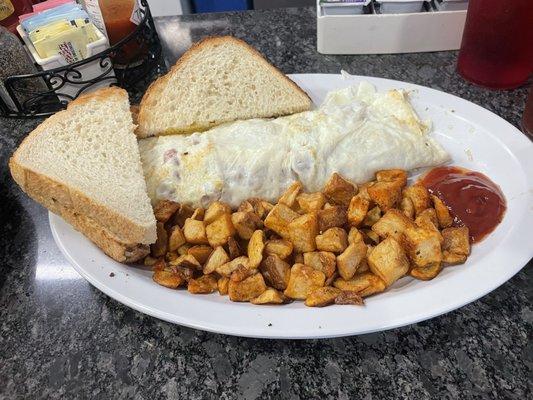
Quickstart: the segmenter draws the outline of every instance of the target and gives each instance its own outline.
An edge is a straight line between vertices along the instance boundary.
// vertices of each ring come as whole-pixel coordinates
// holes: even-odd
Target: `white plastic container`
[[[351,1],[347,1],[343,2],[338,1],[332,2],[320,1],[320,5],[323,9],[324,15],[353,15],[364,14],[365,8],[370,4],[371,0],[355,0]]]
[[[109,86],[113,82],[114,72],[110,59],[108,65],[102,67],[98,59],[75,69],[81,73],[81,77],[75,76],[72,72],[67,76],[67,72],[63,72],[62,78],[69,79],[61,87],[62,81],[58,79],[52,84],[56,93],[66,95],[60,99],[70,101],[69,97],[76,97],[81,89],[87,85],[87,81],[98,77],[107,79],[92,85],[87,88],[87,92],[96,90],[96,89]],[[46,58],[41,58],[21,26],[16,26],[19,34],[36,63],[41,66],[43,70],[49,70],[68,65],[65,59],[60,54]],[[87,58],[103,51],[109,47],[108,39],[102,33],[98,31],[99,39],[87,45]]]
[[[468,6],[468,0],[434,0],[434,2],[435,6],[438,11],[450,11],[467,10]]]
[[[376,5],[377,4],[380,14],[394,14],[413,13],[417,13],[423,11],[424,3],[429,2],[429,0],[375,0]]]
[[[317,51],[323,54],[387,54],[454,50],[460,47],[466,16],[466,10],[454,11],[390,14],[333,15],[325,15],[317,0]]]

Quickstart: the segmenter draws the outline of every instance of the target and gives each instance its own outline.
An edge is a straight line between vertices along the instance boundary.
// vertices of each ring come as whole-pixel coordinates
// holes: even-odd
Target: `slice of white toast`
[[[61,216],[100,247],[110,256],[120,262],[134,262],[149,253],[149,245],[156,240],[156,222],[146,190],[129,104],[127,92],[120,88],[110,87],[82,96],[70,103],[66,110],[57,113],[46,120],[25,138],[9,161],[12,177],[28,195],[55,213]]]
[[[139,138],[164,134],[187,133],[206,130],[222,123],[240,119],[276,117],[309,110],[312,104],[308,95],[292,81],[270,63],[256,50],[240,39],[229,36],[223,37],[209,37],[191,47],[172,68],[169,73],[152,83],[141,101],[136,132]]]

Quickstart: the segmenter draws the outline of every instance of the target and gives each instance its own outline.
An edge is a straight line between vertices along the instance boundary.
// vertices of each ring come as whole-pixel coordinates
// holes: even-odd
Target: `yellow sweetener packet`
[[[9,0],[0,0],[0,21],[1,21],[7,18],[13,14],[15,10],[13,5],[11,1]]]

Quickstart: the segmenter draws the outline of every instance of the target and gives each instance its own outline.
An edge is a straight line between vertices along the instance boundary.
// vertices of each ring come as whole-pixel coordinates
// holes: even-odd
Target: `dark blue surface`
[[[230,11],[247,10],[252,8],[252,2],[249,0],[193,0],[194,9],[198,13],[220,12],[225,11]]]

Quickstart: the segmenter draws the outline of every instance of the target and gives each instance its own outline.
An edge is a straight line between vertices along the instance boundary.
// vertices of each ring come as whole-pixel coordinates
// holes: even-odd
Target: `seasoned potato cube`
[[[372,227],[381,217],[381,209],[377,206],[376,206],[369,210],[362,223],[363,226],[368,227]]]
[[[196,220],[191,218],[187,218],[184,223],[183,232],[186,239],[188,243],[197,244],[209,244],[206,233],[206,229],[204,223],[201,221]]]
[[[289,238],[288,224],[300,216],[294,211],[287,206],[283,204],[276,204],[273,209],[269,212],[264,221],[264,225],[268,228],[275,232],[279,235],[284,238]]]
[[[279,291],[273,288],[267,288],[262,294],[255,298],[251,300],[252,304],[260,305],[265,304],[283,304],[288,302],[288,299]]]
[[[408,272],[409,268],[409,262],[402,247],[400,245],[394,238],[390,237],[384,240],[377,245],[368,256],[368,263],[371,271],[378,276],[389,286]]]
[[[338,278],[338,274],[336,270],[329,278],[327,277],[325,281],[324,286],[332,286],[333,282]]]
[[[364,239],[362,234],[357,228],[353,227],[352,227],[349,232],[348,235],[348,243],[350,244],[355,243],[359,241],[363,241]]]
[[[371,245],[375,245],[379,243],[380,239],[379,235],[375,232],[369,229],[361,229],[361,233],[363,237],[364,242],[367,244]]]
[[[240,256],[244,254],[243,253],[237,241],[232,237],[230,237],[227,244],[228,248],[228,254],[231,260]]]
[[[293,247],[292,243],[288,240],[282,239],[272,239],[267,241],[265,247],[264,251],[267,256],[274,254],[277,255],[281,259],[286,259],[291,255],[293,251]]]
[[[443,262],[449,265],[455,265],[464,263],[470,253],[470,249],[469,232],[467,227],[456,227],[452,228],[447,228],[442,231],[443,243],[442,247],[443,251]]]
[[[326,203],[326,199],[323,193],[319,192],[313,193],[302,193],[297,196],[296,200],[298,204],[300,209],[305,213],[313,212],[316,211],[321,210],[325,203]]]
[[[176,259],[169,262],[169,264],[173,267],[182,267],[189,268],[197,270],[202,270],[202,268],[200,264],[196,259],[196,258],[189,254],[185,254],[187,255],[182,255],[177,258]]]
[[[168,247],[168,235],[166,231],[162,222],[157,222],[157,227],[156,234],[157,232],[156,242],[150,245],[151,255],[156,258],[164,256],[166,254]]]
[[[346,180],[340,175],[334,172],[326,184],[323,191],[325,196],[331,203],[339,205],[346,207],[349,205],[351,198],[357,194],[357,186],[350,182]]]
[[[364,304],[364,300],[362,298],[357,292],[353,291],[341,291],[341,292],[335,299],[335,304],[342,305],[362,305]]]
[[[247,200],[242,202],[237,211],[246,211],[253,212],[257,215],[262,219],[271,211],[274,206],[270,203],[262,199],[258,198],[250,198]]]
[[[318,225],[319,231],[322,232],[334,227],[341,227],[347,223],[347,216],[346,211],[343,207],[339,206],[331,206],[318,211],[317,210]]]
[[[305,301],[305,305],[311,307],[322,307],[333,304],[341,292],[341,290],[334,287],[320,287],[320,288],[313,290],[307,297]]]
[[[177,225],[181,227],[183,227],[187,218],[189,218],[193,215],[194,211],[194,209],[188,205],[184,204],[182,204],[178,211],[169,219],[171,225]]]
[[[165,255],[165,260],[170,262],[175,260],[181,255],[175,252],[167,252]]]
[[[296,182],[292,183],[281,196],[278,200],[278,203],[280,203],[292,208],[295,203],[296,199],[298,195],[302,189],[302,185],[300,182],[296,181]]]
[[[395,209],[390,209],[392,210],[387,211],[384,216],[377,221],[372,227],[372,231],[376,232],[381,238],[392,237],[399,241],[401,238],[404,231],[409,227],[414,227],[413,221],[408,218],[400,211]]]
[[[435,210],[432,208],[428,208],[420,213],[419,213],[415,220],[415,224],[419,227],[427,229],[432,230],[438,231],[438,226],[439,226]]]
[[[205,212],[203,219],[206,225],[207,225],[213,222],[217,219],[224,214],[231,214],[231,209],[229,205],[225,203],[218,201],[214,201],[216,202],[211,203]]]
[[[217,279],[214,275],[210,274],[211,275],[203,275],[196,279],[190,279],[188,283],[187,289],[190,293],[195,294],[207,294],[212,293],[217,290],[218,286],[217,283]]]
[[[469,231],[467,227],[453,227],[451,228],[447,228],[442,231],[442,235],[444,240],[443,246],[443,250],[445,250],[456,254],[469,256],[470,250]]]
[[[178,274],[172,271],[162,270],[156,270],[152,277],[154,281],[160,285],[173,289],[177,288],[184,283],[184,279]]]
[[[311,267],[324,273],[326,278],[330,278],[335,272],[336,268],[336,257],[333,253],[324,251],[316,251],[314,252],[308,252],[303,254],[303,263]]]
[[[234,271],[240,266],[238,265],[243,265],[244,267],[248,267],[248,257],[242,256],[234,259],[220,266],[215,268],[215,270],[218,274],[223,276],[230,277],[233,272]]]
[[[196,208],[190,218],[194,220],[203,221],[203,220],[205,213],[205,209],[200,207],[198,208]]]
[[[366,273],[356,274],[351,280],[347,281],[341,278],[334,280],[334,286],[344,291],[353,291],[357,293],[362,297],[366,297],[376,293],[384,292],[386,286],[385,282],[381,278],[374,274],[370,272],[364,272]]]
[[[335,253],[339,253],[344,251],[348,245],[347,234],[342,228],[335,227],[327,230],[322,234],[316,236],[316,246],[318,250],[334,252]]]
[[[442,253],[439,232],[430,229],[420,228],[409,228],[404,231],[404,246],[409,257],[414,267],[428,267],[434,264],[440,264],[442,260]]]
[[[379,182],[397,182],[401,187],[405,187],[407,183],[407,173],[405,170],[397,169],[392,169],[388,170],[384,170],[376,172],[376,180]]]
[[[230,301],[243,302],[249,301],[261,295],[267,288],[262,275],[259,272],[241,281],[237,281],[229,280],[228,292]]]
[[[211,223],[207,225],[205,229],[207,238],[209,243],[212,247],[215,247],[226,244],[228,242],[228,238],[233,236],[235,233],[235,229],[232,222],[230,214],[222,214],[221,216]]]
[[[370,200],[365,197],[362,193],[360,193],[353,197],[350,202],[347,213],[347,219],[350,225],[354,227],[358,227],[363,221],[369,209],[370,204]]]
[[[258,268],[262,260],[262,256],[265,245],[264,244],[265,239],[264,232],[260,230],[256,230],[252,235],[248,244],[247,250],[249,261],[248,268]]]
[[[294,251],[299,252],[306,252],[313,251],[316,247],[315,238],[318,233],[318,223],[317,216],[313,213],[308,213],[297,218],[290,222],[288,226],[289,240],[293,243]]]
[[[400,181],[394,181],[390,182],[382,181],[378,181],[372,185],[367,188],[368,193],[370,197],[379,207],[379,208],[385,212],[390,209],[395,207],[400,201],[402,196],[402,185]]]
[[[203,270],[204,274],[210,274],[213,272],[219,267],[229,262],[230,259],[225,250],[221,246],[217,246],[211,253],[205,263]]]
[[[181,204],[168,200],[160,200],[154,208],[154,214],[157,221],[165,223],[179,210]]]
[[[446,228],[451,226],[453,222],[453,217],[452,217],[448,208],[440,198],[434,195],[430,195],[433,203],[437,218],[440,228]]]
[[[419,267],[411,269],[410,275],[416,279],[423,280],[427,281],[433,279],[439,274],[442,269],[441,263],[435,263],[425,267]]]
[[[415,211],[415,216],[416,216],[426,209],[430,207],[430,200],[429,193],[423,185],[419,184],[416,184],[411,186],[404,189],[403,192],[403,196],[408,197],[412,201]]]
[[[213,250],[210,246],[204,245],[196,245],[188,249],[188,254],[192,255],[200,264],[205,264],[210,255]]]
[[[143,263],[146,266],[150,266],[152,267],[156,265],[159,260],[159,259],[152,257],[148,255],[144,258]]]
[[[284,290],[287,286],[289,279],[290,272],[290,268],[289,264],[282,260],[277,256],[277,255],[273,254],[268,256],[261,262],[260,266],[260,270],[268,284],[273,287],[279,290]]]
[[[298,263],[299,263],[303,264],[304,262],[303,253],[295,253],[293,259],[293,264]]]
[[[234,226],[238,234],[242,239],[249,240],[254,232],[255,230],[263,228],[263,221],[253,212],[236,212],[231,215],[231,219]]]
[[[176,225],[172,227],[169,239],[168,248],[169,246],[169,251],[177,251],[177,249],[186,243],[186,239],[181,228],[177,225]]]
[[[219,292],[220,295],[226,295],[228,294],[229,278],[227,277],[220,277],[217,282],[217,288]]]
[[[348,280],[352,278],[358,269],[359,265],[366,256],[367,252],[367,247],[363,241],[360,241],[349,245],[344,251],[344,252],[337,256],[336,262],[339,274],[343,279]]]
[[[399,208],[405,216],[411,219],[414,219],[415,215],[415,209],[412,200],[404,195],[401,200]]]
[[[242,281],[252,275],[258,272],[256,271],[258,270],[254,269],[248,268],[241,264],[231,273],[230,280],[231,281]]]
[[[306,265],[297,263],[291,268],[289,280],[287,287],[284,292],[284,295],[293,299],[298,299],[305,300],[311,292],[318,288],[323,286],[325,281],[325,277],[324,273]]]

